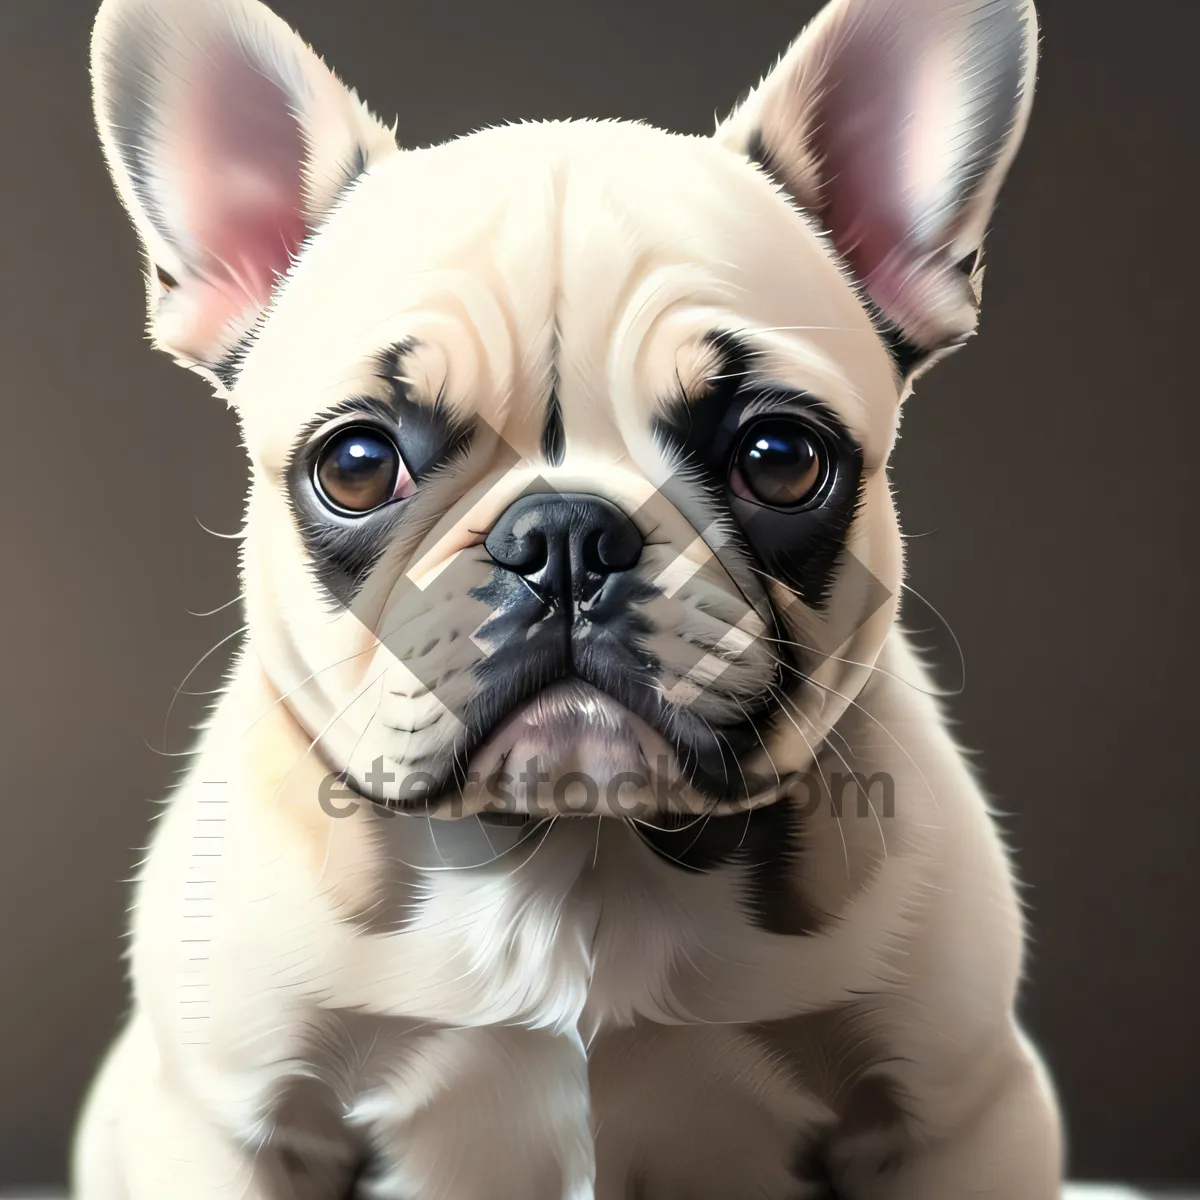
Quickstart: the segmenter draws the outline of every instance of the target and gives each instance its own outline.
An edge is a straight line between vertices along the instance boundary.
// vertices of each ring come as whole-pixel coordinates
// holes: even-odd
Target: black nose
[[[643,543],[641,536],[631,519],[619,507],[597,496],[566,493],[531,494],[518,499],[501,515],[486,538],[485,547],[495,563],[538,584],[543,590],[562,599],[591,597],[610,575],[630,570],[639,560]]]

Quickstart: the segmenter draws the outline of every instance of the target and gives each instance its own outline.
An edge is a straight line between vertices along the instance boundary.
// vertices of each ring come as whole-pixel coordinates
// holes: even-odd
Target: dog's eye
[[[394,442],[382,431],[367,426],[337,431],[322,447],[316,463],[315,478],[319,492],[328,505],[336,510],[357,514],[366,513],[411,491],[412,481]]]
[[[775,508],[794,509],[809,503],[822,493],[830,473],[830,455],[824,440],[811,426],[796,418],[780,416],[754,422],[739,444],[730,466],[729,485],[734,494],[745,500]]]

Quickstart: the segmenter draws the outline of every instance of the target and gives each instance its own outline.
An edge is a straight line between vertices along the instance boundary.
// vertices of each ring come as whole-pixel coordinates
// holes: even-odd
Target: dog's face
[[[683,137],[628,123],[531,124],[491,129],[433,149],[405,152],[299,40],[255,0],[105,0],[93,44],[98,122],[115,178],[148,250],[152,329],[160,344],[211,378],[237,408],[253,469],[243,557],[251,652],[332,768],[372,798],[439,811],[540,811],[565,804],[624,813],[766,803],[800,772],[867,677],[895,615],[903,556],[885,468],[912,375],[975,329],[982,233],[1029,112],[1037,32],[1026,0],[842,0],[825,11],[713,138]]]

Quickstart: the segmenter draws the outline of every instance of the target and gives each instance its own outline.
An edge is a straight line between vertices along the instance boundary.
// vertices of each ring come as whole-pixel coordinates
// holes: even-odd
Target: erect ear
[[[91,40],[95,112],[103,147],[117,188],[138,230],[149,258],[148,297],[153,338],[181,361],[215,375],[269,301],[276,282],[310,232],[321,222],[346,186],[370,164],[397,149],[394,138],[281,20],[255,0],[104,0]]]
[[[905,373],[938,352],[963,341],[975,330],[981,282],[980,249],[997,194],[1022,136],[1032,100],[1037,50],[1037,22],[1032,0],[833,0],[798,38],[776,67],[717,132],[718,140],[758,161],[801,206],[815,213],[880,315]]]

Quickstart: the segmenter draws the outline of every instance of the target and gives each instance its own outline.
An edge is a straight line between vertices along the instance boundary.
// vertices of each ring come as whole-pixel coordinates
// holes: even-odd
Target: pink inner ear
[[[229,324],[250,309],[261,309],[269,301],[277,276],[285,271],[306,236],[302,167],[306,156],[305,141],[290,97],[250,61],[239,47],[216,47],[204,57],[203,74],[188,90],[188,103],[180,110],[174,145],[174,179],[182,224],[192,242],[186,253],[197,279],[190,305],[189,339],[200,345],[217,345]]]
[[[912,82],[905,78],[904,52],[910,49],[901,42],[890,55],[881,56],[875,46],[851,41],[835,63],[837,78],[829,80],[814,133],[825,177],[822,196],[825,219],[838,247],[883,313],[892,315],[914,266],[905,243],[911,232],[913,200],[910,181],[905,178],[906,157],[916,132],[913,127],[918,118],[910,106]]]

